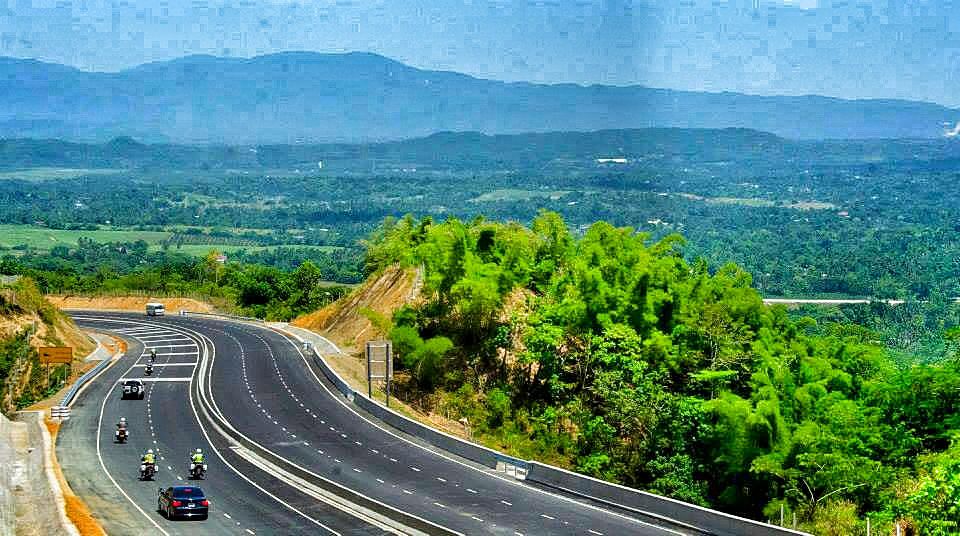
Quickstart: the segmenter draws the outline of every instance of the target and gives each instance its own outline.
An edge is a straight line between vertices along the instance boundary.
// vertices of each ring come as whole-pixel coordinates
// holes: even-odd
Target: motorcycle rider
[[[121,417],[119,421],[116,425],[117,429],[116,434],[115,434],[118,441],[123,441],[126,437],[128,433],[127,428],[127,423],[125,417]]]
[[[147,465],[155,465],[155,457],[153,449],[148,449],[141,459],[142,464]]]
[[[157,353],[155,348],[151,348],[150,351],[150,360],[152,362],[150,363],[155,362]]]
[[[153,370],[153,364],[151,363],[147,363],[145,367],[145,373],[148,375],[152,374]]]
[[[204,456],[200,448],[198,448],[190,455],[190,467],[191,475],[202,476],[205,471],[204,462]]]

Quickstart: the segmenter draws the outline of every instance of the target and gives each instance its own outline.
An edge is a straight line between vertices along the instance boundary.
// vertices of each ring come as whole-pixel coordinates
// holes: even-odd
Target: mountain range
[[[0,58],[0,138],[53,138],[100,143],[123,135],[147,142],[218,144],[263,144],[384,141],[419,137],[445,131],[474,131],[487,134],[662,127],[703,128],[748,128],[797,139],[940,138],[960,120],[960,111],[931,103],[900,100],[847,100],[817,96],[757,96],[734,93],[707,93],[629,86],[511,83],[476,78],[453,72],[421,70],[371,53],[324,54],[308,52],[287,52],[246,59],[198,56],[147,64],[114,73],[82,71],[68,66],[14,58]]]

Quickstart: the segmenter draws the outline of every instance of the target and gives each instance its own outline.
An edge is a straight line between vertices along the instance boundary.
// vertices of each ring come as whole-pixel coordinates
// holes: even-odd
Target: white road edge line
[[[96,442],[96,446],[97,456],[102,470],[120,493],[124,496],[131,505],[138,511],[158,530],[164,535],[169,536],[169,533],[166,531],[150,516],[127,494],[110,473],[106,466],[101,453],[101,446],[102,424],[106,403],[116,388],[116,383],[112,387],[108,388],[102,401],[98,420]],[[133,369],[132,365],[125,373],[129,373]],[[111,367],[106,367],[105,370]]]
[[[223,463],[243,479],[262,492],[290,510],[337,536],[342,536],[341,534],[331,529],[325,525],[302,512],[269,492],[244,475],[225,459],[216,447],[210,440],[207,430],[203,427],[193,401],[193,397],[189,396],[191,408],[205,438],[210,447]],[[124,495],[140,512],[146,516],[146,513],[130,499],[130,497],[121,489],[117,483],[109,473],[106,473],[114,484]],[[101,465],[106,470],[102,457],[100,455],[100,425],[98,422],[97,450]],[[169,536],[152,518],[148,518],[164,535]],[[109,396],[109,391],[104,400],[101,409],[100,420],[102,423],[103,411],[106,401]],[[116,322],[125,322],[132,323],[133,321],[126,321],[102,318],[96,318],[96,320],[106,320]]]
[[[223,415],[215,399],[211,398],[210,402],[220,418],[232,431],[260,448],[269,452],[274,456],[289,465],[309,474],[313,477],[324,481],[334,486],[354,493],[358,492],[339,483],[324,477],[299,465],[258,443],[245,435],[234,427]],[[389,505],[367,496],[367,499],[393,511],[401,512],[424,523],[445,529],[455,534],[462,534],[452,529]],[[203,378],[201,373],[200,381],[208,380],[212,383],[212,368],[216,358],[216,346],[210,338],[198,331],[193,331],[197,336],[207,341],[213,350],[210,365],[203,364],[200,368],[205,368],[207,378]],[[242,350],[242,345],[238,339],[225,331],[221,331],[235,341]],[[268,344],[267,349],[272,352]],[[237,324],[233,321],[226,322]]]
[[[301,346],[295,343],[293,339],[297,337],[291,332],[275,330],[265,326],[250,324],[250,326],[280,334],[285,341],[297,351],[311,375],[322,388],[345,408],[369,424],[406,443],[447,460],[485,475],[522,488],[589,509],[630,521],[644,526],[651,527],[679,536],[684,536],[684,533],[659,525],[643,521],[636,518],[584,503],[571,498],[556,494],[531,486],[524,485],[519,482],[478,468],[447,456],[441,453],[409,440],[374,422],[362,415],[346,403],[343,395],[336,395],[321,381],[301,350]]]

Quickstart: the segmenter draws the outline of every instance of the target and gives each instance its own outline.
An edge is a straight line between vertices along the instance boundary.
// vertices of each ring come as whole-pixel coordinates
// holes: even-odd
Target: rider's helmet
[[[147,453],[149,454],[153,454],[154,453],[153,449],[148,449]]]
[[[120,423],[126,423],[126,419],[125,417],[121,417],[119,420]]]
[[[198,454],[200,454],[202,452],[200,448],[197,448],[195,452]]]

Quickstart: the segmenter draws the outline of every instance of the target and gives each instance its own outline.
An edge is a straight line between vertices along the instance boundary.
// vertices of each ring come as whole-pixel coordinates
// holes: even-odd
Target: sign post
[[[71,364],[73,360],[72,347],[41,347],[38,349],[40,362],[47,365],[54,364]]]
[[[386,385],[386,403],[389,408],[393,371],[392,341],[387,340],[381,340],[379,341],[367,341],[366,346],[367,369],[368,383],[368,397],[372,399],[372,384],[374,380],[384,380]]]
[[[61,364],[65,364],[69,366],[72,372],[72,364],[73,360],[72,347],[40,347],[38,350],[40,363],[45,367],[47,384],[49,384],[50,378],[50,365]]]

